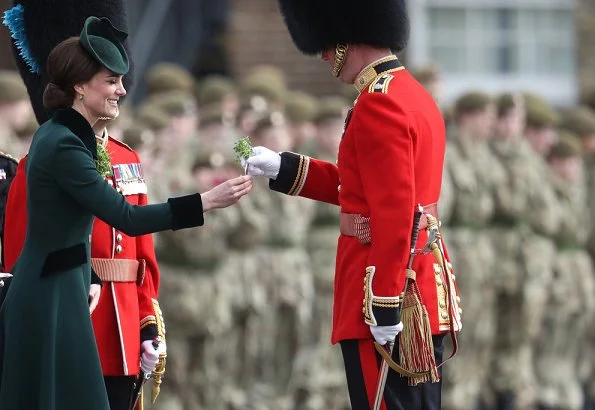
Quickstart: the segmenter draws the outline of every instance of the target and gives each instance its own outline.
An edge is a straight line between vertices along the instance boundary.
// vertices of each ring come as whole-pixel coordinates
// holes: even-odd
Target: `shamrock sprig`
[[[233,149],[235,153],[237,162],[240,163],[242,159],[247,160],[253,153],[252,146],[249,137],[244,137],[235,142]],[[246,168],[244,171],[246,172]]]

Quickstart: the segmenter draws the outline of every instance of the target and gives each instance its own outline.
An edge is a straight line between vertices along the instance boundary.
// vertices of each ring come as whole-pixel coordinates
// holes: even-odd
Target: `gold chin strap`
[[[348,49],[348,45],[339,44],[336,47],[335,51],[334,64],[332,72],[333,76],[338,77],[340,72],[343,67],[346,60]]]

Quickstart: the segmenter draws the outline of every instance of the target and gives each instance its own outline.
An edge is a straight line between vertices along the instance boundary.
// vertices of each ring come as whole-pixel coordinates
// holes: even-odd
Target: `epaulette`
[[[123,142],[110,136],[108,136],[109,140],[115,143],[128,149],[129,150],[134,152],[134,151],[130,146]]]
[[[377,77],[370,85],[368,89],[369,93],[377,92],[386,93],[388,92],[388,88],[390,81],[395,77],[388,73],[387,73]]]
[[[17,165],[19,161],[15,158],[9,154],[4,152],[0,151],[0,156],[13,161],[14,161]]]

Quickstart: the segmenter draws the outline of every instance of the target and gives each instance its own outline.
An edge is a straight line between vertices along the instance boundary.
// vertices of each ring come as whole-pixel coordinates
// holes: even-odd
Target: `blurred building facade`
[[[591,40],[595,32],[595,3],[591,0],[417,0],[409,2],[412,26],[411,39],[406,58],[408,66],[415,68],[433,62],[441,69],[445,98],[450,101],[464,91],[474,87],[496,93],[505,90],[530,90],[540,93],[557,106],[575,103],[581,95],[595,91],[595,45]],[[265,63],[278,65],[287,72],[291,87],[322,95],[338,91],[340,86],[328,73],[328,67],[316,58],[301,55],[291,42],[277,8],[276,0],[127,0],[131,34],[138,79],[152,63],[159,61],[177,62],[190,69],[198,76],[214,73],[225,74],[237,79],[252,66]],[[0,68],[14,68],[6,27],[0,28]],[[142,96],[144,91],[141,84],[134,92],[137,102]],[[0,0],[2,11],[10,7],[10,0]]]
[[[555,104],[566,105],[575,102],[578,96],[577,53],[577,20],[574,15],[578,2],[570,0],[417,0],[409,2],[412,29],[411,42],[408,49],[409,65],[414,66],[435,63],[441,71],[446,100],[451,100],[470,88],[478,88],[493,93],[509,90],[529,90],[539,93]]]

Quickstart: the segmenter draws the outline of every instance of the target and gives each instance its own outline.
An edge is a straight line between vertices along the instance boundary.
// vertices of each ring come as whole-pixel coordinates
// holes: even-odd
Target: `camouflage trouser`
[[[456,358],[444,366],[443,409],[465,410],[474,408],[486,383],[495,337],[495,297],[493,272],[494,254],[490,236],[483,231],[460,227],[452,227],[443,231],[457,278],[457,282],[461,299],[463,328],[459,336],[460,351]]]
[[[591,259],[583,249],[561,250],[558,254],[553,278],[551,284],[547,306],[544,312],[544,320],[540,338],[535,345],[535,366],[538,383],[538,403],[545,408],[568,409],[582,409],[584,401],[583,385],[593,378],[592,355],[582,355],[588,347],[588,333],[593,326],[595,281]]]
[[[491,232],[496,253],[496,261],[494,273],[496,280],[497,322],[497,336],[492,363],[490,384],[496,395],[496,400],[506,397],[514,409],[534,409],[537,387],[535,378],[533,346],[537,337],[541,336],[541,326],[549,292],[552,273],[554,265],[555,249],[551,241],[533,234],[525,229],[495,228]]]
[[[307,248],[311,263],[314,282],[314,287],[315,295],[311,325],[312,343],[319,343],[328,344],[331,336],[332,322],[332,311],[334,279],[337,245],[337,239],[339,234],[339,230],[338,226],[330,226],[322,227],[314,226],[311,231],[308,237]]]

